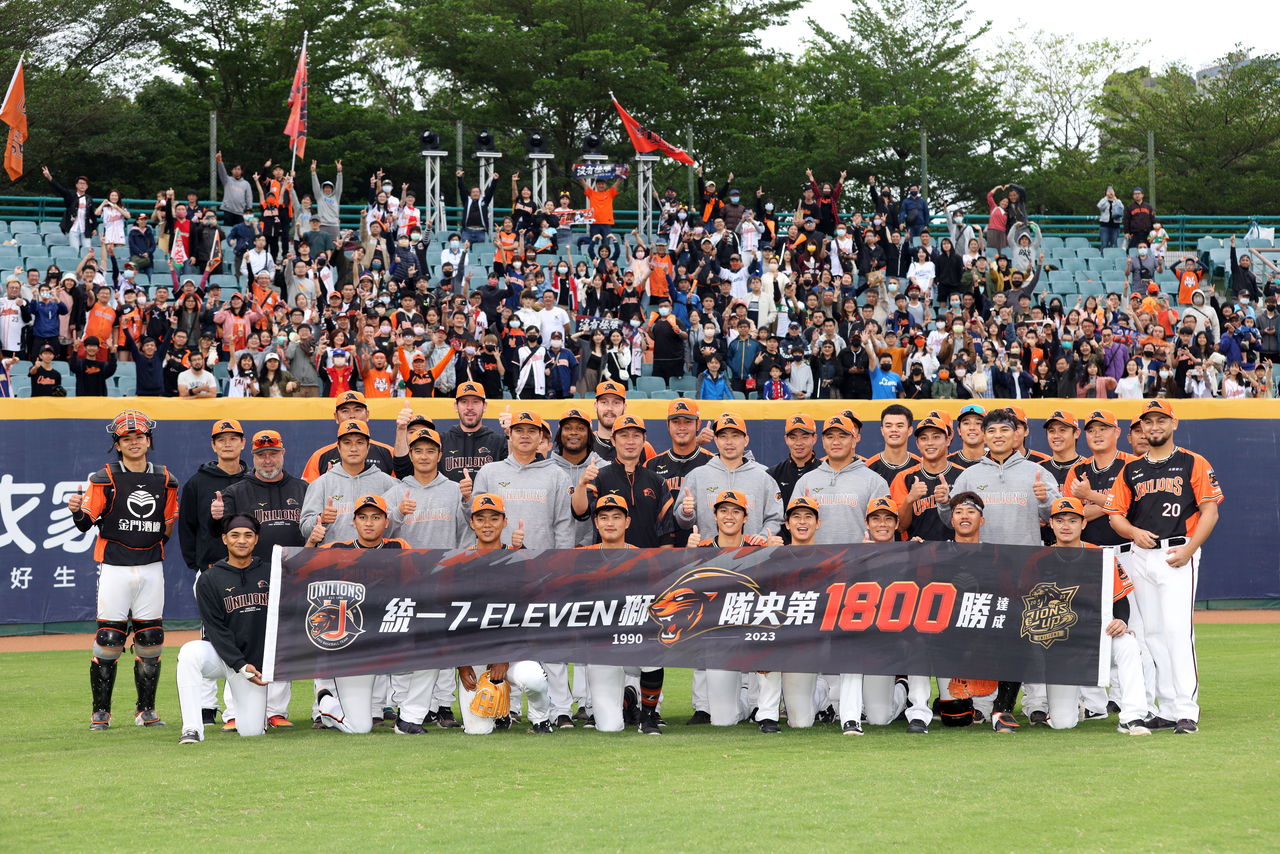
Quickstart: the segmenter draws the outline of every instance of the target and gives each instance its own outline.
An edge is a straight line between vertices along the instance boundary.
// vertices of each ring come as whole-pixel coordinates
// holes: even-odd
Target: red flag
[[[288,104],[292,107],[284,132],[291,140],[291,150],[296,157],[304,157],[308,125],[308,79],[306,37],[305,36],[290,94]]]
[[[9,132],[4,159],[5,168],[11,180],[15,181],[23,174],[23,149],[28,133],[26,110],[24,69],[23,60],[20,59],[0,110],[0,121],[9,126]]]
[[[695,161],[683,150],[667,142],[659,135],[638,123],[620,104],[615,97],[613,102],[637,152],[642,154],[656,151],[683,164],[691,166],[696,165]]]

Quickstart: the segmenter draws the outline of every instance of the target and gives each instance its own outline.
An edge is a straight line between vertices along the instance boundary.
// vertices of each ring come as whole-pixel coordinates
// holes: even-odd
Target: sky
[[[1255,34],[1260,31],[1248,23],[1247,16],[1202,12],[1203,6],[1182,0],[1160,3],[1124,3],[1113,0],[1034,0],[1018,3],[1007,0],[968,0],[975,20],[992,20],[993,34],[1025,24],[1029,31],[1069,32],[1081,41],[1105,38],[1132,42],[1146,41],[1133,55],[1117,58],[1117,70],[1146,64],[1156,70],[1178,60],[1195,71],[1212,64],[1239,43],[1261,53],[1278,48],[1274,41],[1269,45]],[[792,22],[769,33],[764,39],[765,46],[789,52],[808,33],[807,18],[816,18],[843,33],[841,17],[850,5],[844,0],[808,0],[804,13],[796,16]],[[1275,32],[1270,28],[1262,28],[1260,32]]]

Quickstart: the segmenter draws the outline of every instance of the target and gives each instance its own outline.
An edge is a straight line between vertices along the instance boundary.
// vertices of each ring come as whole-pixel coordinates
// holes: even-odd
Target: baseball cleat
[[[511,722],[517,725],[522,722],[522,718],[519,711],[513,709],[510,713]]]
[[[100,731],[107,730],[110,725],[110,712],[103,710],[98,710],[91,715],[90,731]]]
[[[235,718],[225,719],[221,728],[221,732],[225,733],[236,732],[237,730]]]
[[[991,722],[994,731],[1000,733],[1014,733],[1018,732],[1020,725],[1016,719],[1011,713],[1005,712],[995,712],[992,716]]]
[[[929,730],[927,724],[922,721],[917,720],[913,720],[908,723],[908,725],[905,731],[910,734],[928,734]]]
[[[590,716],[586,706],[580,703],[572,718],[576,721],[585,721]]]
[[[815,722],[824,724],[836,722],[836,713],[833,706],[829,705],[827,708],[819,712],[815,716]]]
[[[1083,711],[1083,720],[1086,721],[1104,719],[1108,717],[1108,712],[1100,712],[1085,708]]]
[[[712,723],[709,713],[705,711],[696,710],[686,723],[686,725],[704,725]]]
[[[1046,711],[1036,710],[1030,713],[1028,717],[1028,724],[1032,726],[1049,726],[1049,718]]]
[[[657,711],[646,711],[641,714],[641,718],[638,727],[638,732],[647,735],[660,735],[661,733]]]
[[[861,724],[857,721],[849,720],[851,721],[845,721],[842,726],[842,734],[852,736],[860,736],[864,734],[864,732]]]
[[[322,730],[327,729],[323,722],[320,718],[316,718],[312,720],[312,730]]]
[[[455,718],[452,709],[447,707],[440,707],[437,712],[435,722],[441,728],[458,728],[461,726]]]
[[[638,691],[632,686],[628,686],[624,689],[623,698],[623,717],[625,725],[634,725],[639,722],[639,718],[641,706]]]
[[[216,724],[217,708],[202,708],[202,717],[203,725],[207,726]]]
[[[401,735],[427,735],[427,731],[422,725],[407,721],[397,716],[394,726],[394,733]]]
[[[295,724],[283,715],[270,715],[267,722],[270,729],[281,729],[294,728]]]
[[[510,729],[512,725],[512,715],[505,715],[494,719],[494,729],[502,731],[506,731]]]
[[[570,729],[575,728],[573,721],[569,715],[559,715],[555,720],[554,725],[556,728],[563,729]]]
[[[427,714],[423,722],[424,727],[433,724],[437,724],[439,714],[437,710],[430,710]]]
[[[975,707],[973,714],[973,722],[976,724],[981,724],[986,722],[986,718],[983,712]]]
[[[1107,714],[1119,714],[1120,708],[1116,702],[1112,701],[1108,701],[1106,708]]]
[[[1175,734],[1193,734],[1198,732],[1198,725],[1196,721],[1188,719],[1179,719],[1175,726]]]
[[[778,722],[774,720],[765,718],[759,721],[759,729],[762,734],[774,734],[781,732]]]
[[[159,718],[154,709],[146,709],[138,710],[135,716],[135,723],[137,726],[152,727],[163,726],[166,724]]]
[[[668,723],[665,719],[661,717],[660,713],[655,712],[657,725],[660,727],[667,727]]]
[[[382,719],[390,723],[394,723],[398,716],[396,710],[391,707],[383,707],[382,712]]]
[[[590,729],[595,729],[594,715],[590,715],[582,722],[582,727]]]
[[[202,740],[201,735],[198,731],[190,729],[183,731],[178,741],[179,745],[192,744],[198,743]]]
[[[1130,735],[1151,735],[1151,730],[1144,726],[1142,720],[1134,720],[1126,723],[1124,721],[1117,725],[1117,732]]]
[[[545,720],[533,724],[529,730],[529,733],[534,734],[551,734],[555,731],[550,720]]]
[[[1145,727],[1152,731],[1176,728],[1177,724],[1175,721],[1163,718],[1155,715],[1151,715],[1142,722]]]

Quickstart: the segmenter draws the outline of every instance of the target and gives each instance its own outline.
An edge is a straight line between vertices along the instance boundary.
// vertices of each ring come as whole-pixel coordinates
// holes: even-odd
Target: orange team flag
[[[307,57],[307,38],[305,34],[288,102],[291,108],[290,115],[283,133],[291,139],[291,150],[296,157],[304,157],[308,123],[308,80]]]
[[[23,149],[28,133],[26,110],[24,68],[23,59],[20,58],[3,103],[0,107],[0,120],[9,126],[9,134],[4,157],[5,168],[12,181],[16,181],[23,172]]]
[[[692,157],[683,150],[667,142],[659,135],[638,123],[620,104],[614,96],[613,103],[629,135],[637,153],[643,154],[656,151],[683,164],[691,166],[697,165]]]

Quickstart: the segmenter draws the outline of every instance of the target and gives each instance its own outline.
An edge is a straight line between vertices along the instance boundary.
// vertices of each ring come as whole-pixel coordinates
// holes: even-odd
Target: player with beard
[[[961,441],[961,448],[948,456],[952,464],[963,469],[975,464],[985,455],[985,440],[982,429],[982,422],[986,411],[981,405],[969,404],[962,408],[954,423],[954,429]]]
[[[612,462],[615,454],[612,439],[612,434],[616,421],[625,414],[627,402],[625,385],[611,381],[606,381],[597,385],[595,392],[595,401],[597,420],[597,427],[592,436],[592,449],[605,461]],[[645,460],[651,459],[656,455],[656,451],[646,443],[645,450]]]
[[[563,470],[575,486],[572,493],[576,496],[591,487],[601,468],[609,464],[594,450],[590,418],[577,408],[566,410],[560,418],[554,440],[555,449],[550,458]],[[580,516],[575,510],[574,523],[574,547],[592,544],[594,538],[594,530],[590,516],[584,511]]]
[[[460,485],[464,502],[470,499],[472,483],[471,476],[483,465],[507,457],[507,438],[502,431],[489,428],[483,422],[487,404],[484,388],[478,382],[461,382],[456,389],[454,406],[458,417],[458,423],[440,435],[443,443],[440,472],[446,477]]]

